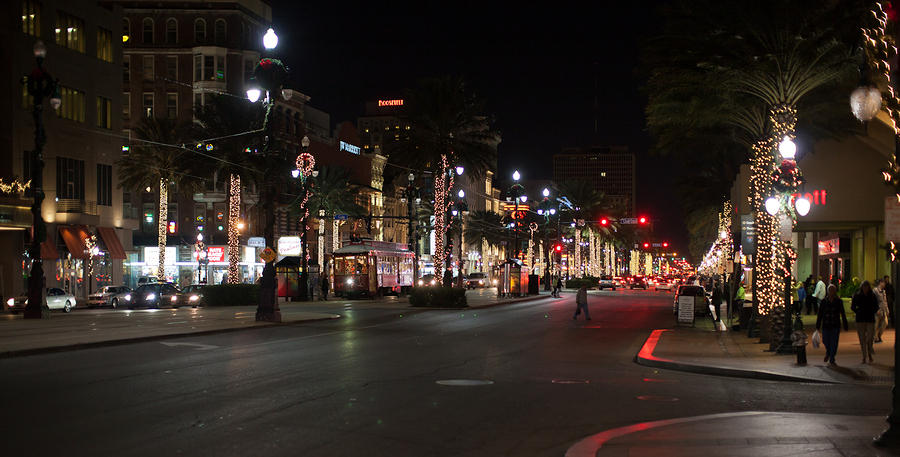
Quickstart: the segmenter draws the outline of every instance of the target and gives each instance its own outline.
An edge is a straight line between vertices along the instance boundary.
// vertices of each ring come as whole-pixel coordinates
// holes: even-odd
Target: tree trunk
[[[240,219],[241,189],[242,188],[240,175],[231,174],[229,188],[228,229],[228,254],[229,258],[228,275],[228,283],[233,284],[237,284],[241,282],[240,259],[240,233],[238,226]]]
[[[166,179],[162,177],[159,184],[159,203],[158,226],[158,262],[157,277],[159,281],[166,282],[165,265],[165,253],[167,241],[167,235],[168,213],[167,209],[168,199],[168,183]]]

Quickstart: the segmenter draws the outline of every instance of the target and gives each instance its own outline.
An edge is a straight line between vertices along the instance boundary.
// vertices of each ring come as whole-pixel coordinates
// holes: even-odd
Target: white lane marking
[[[197,343],[175,342],[174,343],[168,342],[161,342],[161,344],[171,347],[183,346],[186,347],[192,347],[198,350],[207,350],[219,348],[219,346]]]

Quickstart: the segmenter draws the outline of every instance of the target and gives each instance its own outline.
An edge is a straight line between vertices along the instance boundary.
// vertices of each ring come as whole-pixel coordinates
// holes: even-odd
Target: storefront
[[[202,282],[209,284],[219,284],[224,283],[228,273],[229,260],[226,245],[207,246],[207,263],[202,263],[198,261],[195,245],[178,245],[176,246],[166,246],[164,262],[165,268],[165,281],[173,283],[181,287]],[[129,259],[125,264],[125,285],[135,288],[142,276],[156,278],[159,264],[159,246],[144,246],[129,254]],[[242,246],[240,265],[242,283],[253,283],[261,276],[264,265],[258,257],[258,247]]]

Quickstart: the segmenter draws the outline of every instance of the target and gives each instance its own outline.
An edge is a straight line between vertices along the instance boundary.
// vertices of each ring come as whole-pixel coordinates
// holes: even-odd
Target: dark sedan
[[[166,283],[158,283],[154,284],[146,284],[139,287],[132,294],[131,308],[139,307],[158,308],[164,306],[179,307],[179,302],[182,298],[179,290],[174,285]]]

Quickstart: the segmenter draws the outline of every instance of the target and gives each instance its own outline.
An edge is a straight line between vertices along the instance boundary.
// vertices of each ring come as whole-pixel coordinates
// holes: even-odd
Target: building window
[[[130,56],[123,56],[123,83],[129,83],[130,81]]]
[[[178,62],[178,56],[166,56],[166,78],[171,82],[178,82],[178,74],[177,70]]]
[[[57,197],[61,199],[67,199],[84,200],[84,161],[63,157],[57,157]]]
[[[57,111],[59,117],[79,122],[85,122],[85,96],[84,92],[66,87],[60,86],[61,99],[61,103],[60,107]]]
[[[123,118],[127,120],[128,119],[130,118],[130,109],[131,101],[130,94],[129,92],[125,92],[124,94],[123,92]]]
[[[36,37],[40,37],[40,18],[41,12],[39,3],[33,0],[23,0],[22,5],[22,32]]]
[[[169,18],[166,22],[166,44],[177,44],[177,20],[174,18]]]
[[[153,19],[149,18],[144,18],[142,22],[142,38],[143,44],[154,44],[154,23]]]
[[[111,31],[98,27],[97,32],[97,58],[107,62],[113,62],[112,51],[112,35]]]
[[[171,92],[166,94],[166,117],[169,119],[176,119],[177,115],[177,93]]]
[[[195,43],[200,44],[205,43],[206,39],[206,23],[204,19],[197,18],[194,23],[194,37]]]
[[[109,129],[111,128],[111,100],[108,98],[98,96],[96,99],[96,123],[97,127]]]
[[[130,31],[130,23],[128,19],[127,18],[123,18],[122,27],[123,45],[127,44],[130,39],[131,32]]]
[[[194,56],[194,81],[225,81],[225,61],[224,56],[218,56],[200,55],[198,54]]]
[[[58,45],[83,53],[85,52],[84,26],[84,22],[80,19],[62,12],[58,12],[55,30],[55,41]]]
[[[214,40],[217,45],[223,45],[226,40],[226,21],[220,18],[215,21],[214,28]]]
[[[242,62],[244,62],[244,69],[243,67],[244,75],[244,82],[246,83],[250,81],[253,76],[255,67],[255,61],[250,59],[246,59]]]
[[[195,111],[199,111],[202,109],[203,105],[203,97],[202,93],[196,92],[193,94],[194,98],[194,107]]]
[[[149,92],[145,92],[147,93],[143,93],[143,113],[145,117],[149,118],[153,118],[154,108],[154,100],[153,93]]]
[[[104,206],[112,206],[112,165],[97,164],[97,204]]]
[[[143,77],[144,81],[154,81],[154,55],[144,55],[142,58],[142,65]]]

